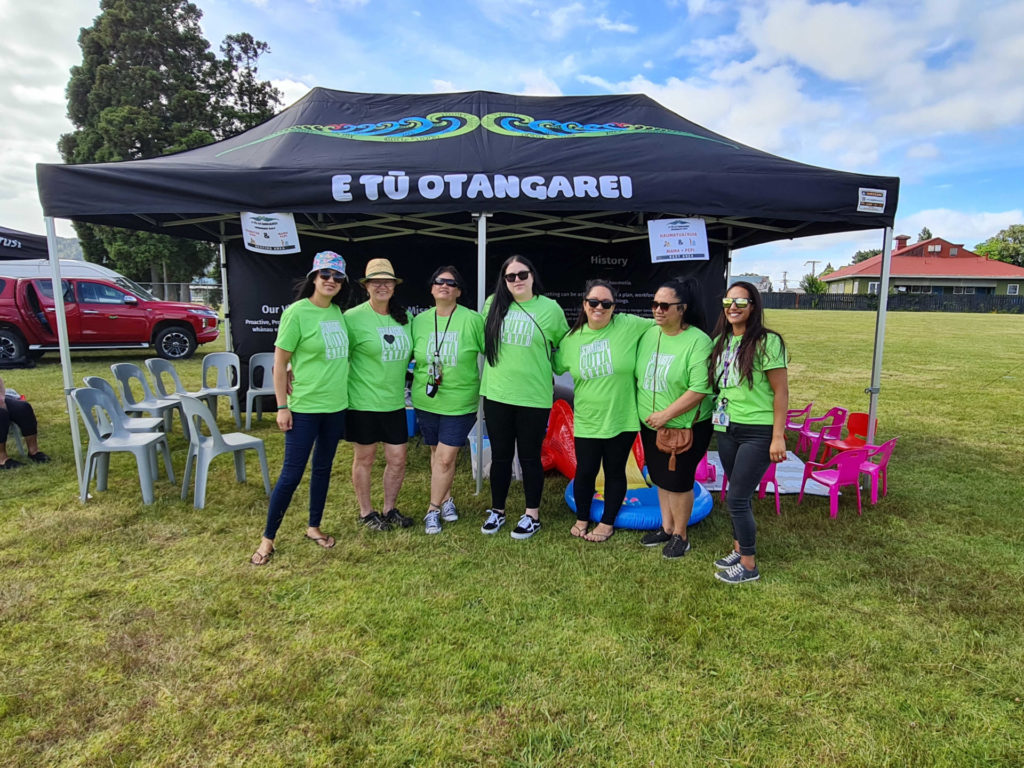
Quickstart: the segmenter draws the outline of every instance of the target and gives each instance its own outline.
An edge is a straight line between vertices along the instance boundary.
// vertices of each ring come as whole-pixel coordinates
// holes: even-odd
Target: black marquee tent
[[[33,259],[47,259],[49,255],[46,237],[10,229],[0,226],[0,260]]]
[[[889,243],[898,197],[899,179],[841,172],[794,162],[738,143],[689,121],[643,95],[531,97],[486,92],[404,95],[349,93],[318,88],[263,124],[225,141],[164,157],[116,163],[37,166],[38,189],[51,236],[54,217],[156,232],[219,243],[231,326],[243,324],[232,306],[246,302],[279,303],[284,276],[302,272],[314,248],[330,247],[353,259],[353,273],[371,256],[388,255],[399,269],[422,270],[425,264],[460,263],[448,254],[468,255],[481,303],[489,261],[516,251],[538,259],[545,276],[560,272],[581,285],[587,277],[637,274],[637,283],[649,285],[668,269],[699,275],[709,293],[722,291],[731,250],[776,240],[855,230],[884,229]],[[651,218],[701,217],[705,222],[711,254],[704,263],[675,262],[652,271],[646,224]],[[293,213],[306,256],[297,261],[248,253],[241,245],[240,211]],[[232,280],[232,275],[254,263],[267,272]],[[876,340],[875,369],[880,368],[882,318]],[[872,413],[879,382],[873,377]]]

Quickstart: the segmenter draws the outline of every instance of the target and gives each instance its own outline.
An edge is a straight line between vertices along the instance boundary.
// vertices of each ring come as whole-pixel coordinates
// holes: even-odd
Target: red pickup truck
[[[173,360],[189,358],[198,345],[216,340],[219,334],[217,314],[212,308],[196,304],[158,300],[143,289],[130,290],[106,279],[94,277],[70,277],[62,280],[70,346],[74,350],[142,348],[153,347],[160,357]],[[24,357],[38,357],[45,351],[59,349],[51,278],[20,279],[0,277],[0,362],[18,360]]]

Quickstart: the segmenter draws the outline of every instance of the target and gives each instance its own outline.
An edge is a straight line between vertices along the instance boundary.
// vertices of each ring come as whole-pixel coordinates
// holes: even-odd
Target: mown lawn
[[[464,765],[513,766],[1020,766],[1024,752],[1024,554],[1021,534],[1024,448],[1017,422],[1024,411],[1024,317],[898,313],[890,315],[880,414],[880,438],[900,436],[887,498],[858,518],[852,498],[842,499],[838,520],[829,520],[826,498],[785,496],[780,518],[769,500],[758,504],[760,583],[734,588],[714,581],[711,561],[730,545],[729,525],[721,506],[690,532],[694,550],[683,560],[667,562],[627,531],[598,546],[571,539],[562,477],[550,475],[542,510],[544,530],[525,543],[477,532],[488,497],[475,498],[468,457],[461,460],[457,498],[464,518],[433,538],[416,528],[380,535],[357,529],[348,479],[349,450],[341,449],[324,527],[339,539],[328,553],[304,540],[303,485],[278,537],[278,554],[266,569],[246,565],[262,527],[266,503],[253,460],[247,485],[235,485],[230,458],[215,462],[206,510],[194,510],[166,480],[158,485],[157,504],[143,507],[131,458],[112,462],[112,490],[79,504],[57,357],[48,355],[35,370],[2,372],[7,383],[30,396],[41,418],[42,446],[56,462],[0,474],[0,766]],[[768,318],[790,343],[792,403],[865,408],[875,317],[865,313],[775,311]],[[415,442],[400,507],[419,519],[427,501],[427,451]],[[109,363],[137,355],[76,355],[74,376],[109,375]],[[280,467],[283,440],[269,418],[253,430],[267,441],[272,476]],[[188,386],[198,384],[199,358],[179,367]],[[177,426],[171,441],[178,473],[186,451]],[[510,510],[522,504],[521,489],[514,486]],[[222,402],[220,426],[233,430]]]

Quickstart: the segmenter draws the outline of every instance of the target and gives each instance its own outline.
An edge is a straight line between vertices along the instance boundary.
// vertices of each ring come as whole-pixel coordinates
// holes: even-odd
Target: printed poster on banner
[[[709,260],[709,249],[704,219],[699,218],[683,218],[679,219],[661,219],[648,221],[649,240],[652,263],[679,261]]]
[[[244,234],[243,242],[247,250],[259,253],[272,254],[291,254],[301,252],[293,215],[289,213],[258,213],[241,212],[241,227]]]

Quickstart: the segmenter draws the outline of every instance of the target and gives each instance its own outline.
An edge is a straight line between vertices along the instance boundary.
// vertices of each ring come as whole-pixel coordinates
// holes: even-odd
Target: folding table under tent
[[[577,259],[563,268],[576,283],[610,272],[626,279],[643,264],[650,268],[647,221],[653,218],[702,217],[711,250],[709,261],[658,266],[699,275],[705,284],[707,311],[722,290],[731,250],[770,241],[853,230],[883,229],[884,261],[871,388],[871,414],[877,407],[888,261],[899,186],[898,178],[847,173],[798,163],[745,146],[691,122],[643,95],[528,97],[479,91],[449,94],[361,94],[317,88],[270,120],[235,137],[174,155],[115,163],[37,166],[37,180],[49,238],[55,240],[53,217],[167,234],[219,243],[230,341],[242,318],[232,309],[247,297],[267,295],[266,305],[287,303],[289,283],[273,273],[263,280],[232,281],[231,264],[258,258],[243,249],[239,212],[292,213],[303,245],[328,243],[360,267],[368,255],[390,255],[398,270],[424,268],[423,250],[474,251],[478,307],[484,301],[488,252],[521,253],[537,258],[544,276],[558,273],[563,252]],[[57,307],[66,390],[73,387],[61,304]],[[54,259],[54,281],[59,280],[59,263]],[[587,251],[603,255],[581,261]],[[76,456],[80,447],[73,418]],[[582,273],[580,263],[595,265]]]

